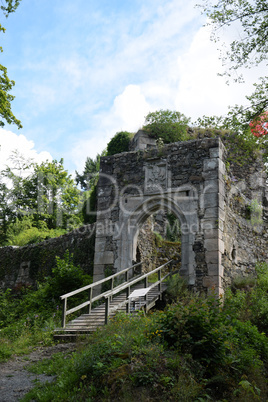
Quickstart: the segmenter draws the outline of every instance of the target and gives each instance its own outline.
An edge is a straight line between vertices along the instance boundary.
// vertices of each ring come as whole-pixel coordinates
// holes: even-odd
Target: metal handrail
[[[134,265],[107,277],[91,284],[78,289],[60,296],[60,299],[64,301],[63,303],[62,320],[62,328],[65,328],[66,322],[66,316],[87,306],[89,306],[88,314],[91,312],[91,307],[93,302],[98,300],[105,296],[105,295],[111,291],[107,291],[94,297],[93,296],[93,288],[102,284],[108,281],[112,280],[112,285],[111,283],[112,290],[116,289],[117,287],[114,288],[114,279],[120,275],[125,274],[125,281],[128,281],[128,272],[132,269],[142,264],[141,262]],[[67,310],[67,302],[68,298],[87,290],[89,290],[89,296],[87,301],[71,309]]]
[[[127,290],[126,295],[126,300],[120,303],[120,307],[126,304],[128,314],[130,310],[130,302],[129,298],[130,292],[130,287],[139,282],[144,281],[145,288],[150,288],[151,289],[157,286],[159,287],[159,292],[161,292],[161,283],[169,276],[173,274],[173,272],[169,272],[169,273],[162,277],[161,276],[161,270],[166,266],[174,260],[169,260],[168,262],[162,265],[147,273],[140,275],[138,278],[134,279],[130,282],[124,283],[111,290],[102,295],[105,297],[105,323],[107,325],[110,313],[114,311],[116,308],[110,309],[110,299],[116,294],[126,289]],[[158,281],[152,284],[148,287],[148,277],[158,271]],[[144,297],[146,301],[146,296],[144,296]]]

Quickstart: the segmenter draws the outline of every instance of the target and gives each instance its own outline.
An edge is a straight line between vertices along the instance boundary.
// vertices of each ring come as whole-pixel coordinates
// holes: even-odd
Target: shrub
[[[107,154],[108,156],[124,152],[128,152],[129,150],[130,143],[131,139],[133,136],[133,134],[126,131],[122,131],[117,133],[116,134],[110,141],[107,146]]]
[[[173,242],[177,242],[180,240],[181,234],[180,222],[178,218],[172,213],[168,213],[167,215],[167,219],[168,223],[166,229],[166,239],[169,241]]]
[[[49,285],[48,292],[54,299],[58,299],[62,295],[77,289],[92,282],[92,278],[88,275],[85,274],[83,270],[79,266],[75,266],[73,262],[73,257],[67,250],[63,258],[56,257],[56,267],[52,268],[52,277],[47,278]]]
[[[152,138],[158,139],[162,139],[164,143],[170,143],[180,141],[184,141],[190,138],[187,132],[188,125],[190,122],[190,118],[188,118],[180,112],[167,110],[160,110],[158,111],[149,113],[145,118],[146,123],[143,128]]]
[[[62,229],[48,229],[47,224],[43,221],[35,221],[33,216],[25,216],[19,219],[17,218],[15,222],[10,224],[7,233],[7,244],[10,245],[25,246],[23,245],[38,243],[50,238],[58,237],[66,233],[66,230]]]

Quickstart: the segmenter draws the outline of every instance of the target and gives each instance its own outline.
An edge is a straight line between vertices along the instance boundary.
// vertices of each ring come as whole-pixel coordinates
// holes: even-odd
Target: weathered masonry
[[[262,160],[262,155],[258,153],[246,154],[238,143],[235,134],[228,139],[224,138],[226,148],[219,138],[206,138],[184,142],[180,142],[157,148],[155,143],[140,131],[134,138],[132,152],[102,158],[100,178],[98,186],[98,211],[96,225],[83,226],[61,237],[22,247],[9,246],[0,248],[0,289],[19,287],[24,284],[33,285],[51,272],[56,256],[63,257],[66,250],[74,254],[74,263],[81,266],[86,272],[91,274],[94,250],[94,281],[104,277],[107,266],[114,271],[120,271],[139,259],[138,252],[142,241],[146,252],[152,245],[152,232],[148,236],[143,224],[149,225],[148,217],[160,211],[167,210],[171,212],[179,219],[181,228],[181,264],[180,271],[193,289],[206,290],[213,288],[220,294],[235,276],[246,276],[255,272],[256,262],[268,262],[268,196],[266,170]]]
[[[258,160],[243,169],[243,174],[228,162],[226,169],[227,151],[219,138],[208,138],[175,143],[160,148],[143,146],[143,151],[139,150],[102,158],[98,191],[98,211],[96,229],[94,272],[94,281],[103,278],[106,267],[113,267],[117,272],[129,266],[136,260],[137,240],[140,227],[150,215],[162,209],[170,210],[179,220],[181,228],[181,265],[180,272],[194,289],[201,290],[213,289],[219,294],[223,292],[225,287],[234,275],[246,275],[252,272],[257,261],[268,261],[267,208],[266,178],[262,163]],[[259,212],[253,212],[252,205],[259,206]]]

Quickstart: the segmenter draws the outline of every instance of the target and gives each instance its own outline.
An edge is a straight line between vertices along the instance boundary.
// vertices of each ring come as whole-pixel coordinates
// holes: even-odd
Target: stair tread
[[[105,324],[105,303],[104,303],[92,309],[89,313],[85,313],[67,323],[65,328],[58,328],[54,330],[54,335],[55,339],[67,339],[69,338],[74,339],[79,335],[92,333]],[[156,300],[166,288],[166,284],[162,284],[160,292],[157,287],[150,290],[147,295],[144,301],[144,297],[136,298],[135,303],[135,308],[133,311],[133,306],[132,302],[130,312],[134,314],[147,304],[155,303]],[[111,311],[109,317],[111,318],[118,312],[126,312],[126,304],[122,304],[127,300],[126,292],[124,292],[119,295],[114,296],[109,305]],[[144,284],[132,285],[131,293],[135,289],[139,289],[144,287]],[[152,285],[149,282],[148,286]]]

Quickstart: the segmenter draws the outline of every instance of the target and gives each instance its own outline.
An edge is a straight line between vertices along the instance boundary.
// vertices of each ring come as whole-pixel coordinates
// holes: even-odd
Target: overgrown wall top
[[[9,246],[0,248],[0,288],[5,289],[23,285],[35,285],[37,280],[41,280],[46,276],[51,274],[51,270],[55,265],[55,256],[62,258],[67,251],[73,255],[73,260],[75,265],[79,265],[85,272],[91,275],[93,274],[94,248],[95,238],[94,225],[86,225],[64,235],[56,238],[50,239],[40,243],[21,247]]]

